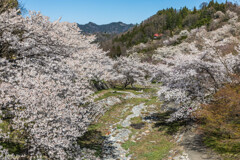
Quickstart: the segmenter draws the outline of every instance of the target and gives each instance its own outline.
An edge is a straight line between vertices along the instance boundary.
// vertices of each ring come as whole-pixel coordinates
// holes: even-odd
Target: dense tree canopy
[[[101,89],[100,85],[107,83],[112,86],[117,85],[126,85],[134,83],[145,84],[147,76],[151,75],[155,68],[150,65],[141,63],[137,60],[125,58],[120,58],[117,62],[111,59],[99,48],[97,44],[90,44],[96,37],[82,35],[80,30],[75,23],[60,22],[60,20],[51,23],[47,17],[35,12],[30,12],[29,17],[24,18],[17,9],[9,9],[8,11],[1,13],[0,18],[0,159],[16,159],[30,157],[30,159],[41,159],[41,157],[52,159],[78,159],[81,148],[76,143],[77,138],[83,135],[89,125],[97,115],[103,113],[104,107],[94,103],[89,96],[97,89]]]

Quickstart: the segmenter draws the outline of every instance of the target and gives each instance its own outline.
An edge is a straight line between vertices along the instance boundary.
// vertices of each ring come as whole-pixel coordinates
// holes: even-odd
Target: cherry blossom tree
[[[57,21],[50,23],[49,18],[35,12],[30,12],[30,16],[25,18],[18,14],[18,10],[13,9],[1,14],[0,19],[0,95],[1,123],[5,123],[7,119],[12,131],[18,132],[19,137],[23,137],[24,150],[22,154],[17,156],[30,156],[34,158],[45,156],[49,158],[62,159],[72,158],[77,160],[81,148],[76,142],[77,138],[83,135],[89,125],[97,115],[103,113],[103,106],[96,105],[89,96],[93,93],[94,89],[90,82],[95,81],[103,81],[110,84],[123,81],[125,83],[131,79],[131,83],[136,83],[143,84],[152,73],[150,71],[152,66],[148,64],[142,64],[138,61],[133,59],[122,58],[118,60],[113,60],[106,56],[106,53],[99,49],[97,44],[91,44],[95,37],[82,35],[77,24]],[[16,155],[9,154],[7,148],[0,148],[2,158],[17,159]],[[0,136],[1,142],[8,142],[11,138],[11,132],[4,132],[2,129]]]
[[[176,106],[176,111],[169,120],[171,121],[183,118],[190,118],[191,113],[199,107],[201,103],[207,103],[211,99],[211,95],[226,83],[234,81],[233,80],[231,75],[237,74],[237,72],[240,60],[239,49],[240,46],[239,39],[235,37],[240,33],[235,29],[240,27],[236,13],[227,11],[227,16],[230,17],[228,24],[224,25],[223,27],[213,31],[208,32],[204,27],[192,30],[188,37],[192,41],[187,43],[185,42],[179,45],[171,47],[163,47],[156,50],[157,53],[154,58],[163,62],[159,64],[159,68],[163,68],[159,75],[159,81],[163,82],[163,86],[159,93],[160,98],[166,101],[175,102]],[[226,48],[231,44],[236,46],[232,47],[229,47],[226,53]],[[196,47],[201,45],[201,48]]]

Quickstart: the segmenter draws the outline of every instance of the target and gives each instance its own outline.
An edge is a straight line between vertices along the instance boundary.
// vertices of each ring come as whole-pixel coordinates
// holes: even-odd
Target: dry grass
[[[227,154],[231,156],[236,156],[240,159],[240,100],[240,83],[236,84],[230,84],[226,85],[221,89],[214,95],[214,100],[209,104],[203,105],[201,110],[197,111],[195,115],[199,118],[202,125],[201,129],[205,134],[205,144],[210,147],[222,154]]]
[[[162,133],[156,130],[143,137],[138,141],[134,142],[130,141],[130,140],[121,145],[124,147],[122,148],[128,149],[130,150],[130,154],[133,154],[132,159],[137,160],[160,160],[166,157],[171,149],[174,145],[168,137]]]
[[[235,48],[238,46],[238,43],[231,43],[221,46],[217,47],[217,49],[219,49],[222,54],[222,56],[224,56],[228,54],[232,54],[231,53],[234,55],[238,54],[238,53]]]

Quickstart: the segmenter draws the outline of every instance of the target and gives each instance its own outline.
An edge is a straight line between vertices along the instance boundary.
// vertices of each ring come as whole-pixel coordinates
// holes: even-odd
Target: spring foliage
[[[49,18],[35,12],[30,12],[30,16],[25,18],[18,14],[19,10],[11,9],[1,14],[0,19],[0,95],[1,119],[0,124],[7,124],[9,130],[3,129],[6,125],[2,125],[1,129],[0,140],[2,145],[0,153],[0,158],[17,159],[15,154],[19,152],[18,156],[24,157],[29,156],[33,158],[45,156],[49,158],[64,159],[70,158],[77,159],[81,149],[76,142],[77,138],[81,136],[86,130],[89,123],[99,114],[103,111],[102,106],[95,105],[89,97],[95,89],[90,82],[108,82],[112,85],[123,82],[124,85],[130,79],[134,82],[142,84],[146,82],[145,77],[151,72],[147,72],[152,65],[138,63],[133,60],[125,58],[115,61],[107,57],[103,51],[95,44],[89,43],[94,40],[94,36],[85,36],[81,34],[77,24],[56,21],[50,23]],[[13,143],[22,146],[21,150],[11,149],[16,151],[11,153],[8,144]],[[12,137],[13,133],[18,133],[18,138]]]

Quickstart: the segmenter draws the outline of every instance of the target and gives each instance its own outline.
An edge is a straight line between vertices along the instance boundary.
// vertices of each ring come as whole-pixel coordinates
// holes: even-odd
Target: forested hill
[[[164,9],[157,12],[157,13],[141,23],[140,25],[134,27],[126,33],[119,35],[101,44],[102,48],[105,50],[110,50],[109,56],[116,57],[122,55],[126,55],[126,51],[133,46],[142,43],[146,43],[154,39],[154,34],[158,33],[163,35],[158,39],[163,39],[177,34],[181,31],[185,29],[189,30],[200,27],[206,25],[209,30],[213,30],[221,26],[224,22],[216,25],[211,23],[215,17],[214,18],[214,14],[218,11],[222,11],[224,14],[227,10],[231,10],[235,12],[240,12],[234,4],[228,2],[224,3],[218,3],[213,0],[208,3],[205,2],[201,4],[200,9],[195,8],[191,9],[184,7],[179,10],[172,8]]]
[[[102,33],[113,34],[117,34],[122,33],[127,31],[135,25],[131,24],[126,24],[122,22],[114,22],[109,24],[99,25],[96,24],[92,22],[87,23],[89,24],[82,25],[78,24],[79,28],[83,31],[83,33],[91,34],[96,33]]]

